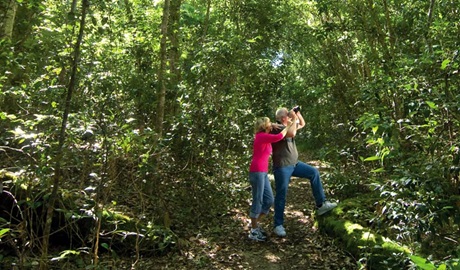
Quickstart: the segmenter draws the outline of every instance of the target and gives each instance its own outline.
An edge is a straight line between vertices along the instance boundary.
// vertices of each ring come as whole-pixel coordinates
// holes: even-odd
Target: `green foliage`
[[[8,228],[3,228],[5,229],[1,229],[0,232],[0,239],[3,237],[5,237],[3,236],[11,230]]]
[[[432,270],[439,269],[437,270],[451,269],[455,270],[460,268],[459,260],[458,259],[454,260],[449,260],[448,262],[440,264],[437,266],[428,260],[424,258],[417,256],[413,255],[409,257],[415,265],[420,269]]]
[[[194,228],[200,228],[216,217],[227,213],[250,197],[247,191],[247,173],[251,152],[253,120],[261,115],[273,118],[276,107],[300,105],[308,126],[298,133],[299,148],[304,156],[324,158],[330,166],[323,178],[329,192],[341,199],[364,194],[379,193],[375,212],[358,204],[347,210],[347,219],[371,221],[377,232],[396,239],[426,255],[443,258],[453,253],[450,241],[436,239],[458,239],[460,155],[458,137],[460,122],[459,111],[458,3],[453,1],[429,2],[418,1],[376,2],[322,0],[314,1],[181,1],[178,18],[168,29],[165,67],[160,66],[160,27],[163,11],[161,3],[143,0],[119,1],[91,1],[77,75],[77,84],[68,122],[62,165],[63,196],[73,197],[77,191],[84,193],[82,209],[77,203],[57,208],[65,217],[80,220],[98,219],[105,212],[97,207],[117,200],[117,207],[130,209],[151,222],[145,232],[154,232],[158,224],[170,225],[173,230],[187,224]],[[20,1],[12,41],[0,40],[0,166],[19,175],[18,184],[27,187],[21,205],[34,212],[40,208],[40,199],[50,193],[50,182],[55,172],[56,145],[70,75],[73,47],[78,33],[79,7],[71,7],[70,1]],[[166,94],[164,135],[159,139],[155,131],[160,71],[165,73]],[[165,251],[174,242],[167,233],[157,232],[164,237],[156,243]],[[135,227],[132,222],[122,219],[131,226],[123,229],[128,235]],[[67,252],[57,257],[63,259],[80,256]],[[106,250],[115,252],[111,245],[103,243]],[[41,190],[36,194],[30,193],[36,188]]]
[[[60,252],[59,256],[51,259],[52,262],[59,262],[65,260],[73,263],[79,267],[84,267],[84,261],[81,255],[85,253],[84,250],[62,250],[64,251]]]
[[[391,268],[404,268],[406,255],[411,253],[411,250],[407,247],[378,234],[374,231],[369,229],[365,223],[368,218],[367,216],[371,213],[370,209],[373,204],[373,198],[358,198],[344,201],[330,213],[324,216],[318,216],[317,218],[320,228],[337,237],[347,248],[347,250],[359,258],[363,258],[360,261],[364,262],[368,267],[376,269],[385,269],[385,265]],[[349,220],[360,220],[362,224],[353,223]],[[369,209],[362,210],[363,206],[367,206]],[[360,205],[361,209],[356,208]],[[397,256],[394,254],[400,254]]]

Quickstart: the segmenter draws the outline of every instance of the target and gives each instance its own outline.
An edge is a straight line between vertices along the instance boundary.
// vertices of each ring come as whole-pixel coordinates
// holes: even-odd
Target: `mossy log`
[[[343,243],[347,251],[358,258],[362,258],[366,257],[368,265],[372,265],[372,269],[386,269],[384,264],[393,258],[397,255],[409,256],[412,252],[408,247],[399,244],[385,237],[374,232],[370,229],[347,219],[347,212],[359,209],[367,210],[362,207],[372,207],[375,201],[373,198],[354,198],[342,202],[334,209],[330,212],[322,216],[316,216],[317,224],[321,231],[323,231],[339,240]]]

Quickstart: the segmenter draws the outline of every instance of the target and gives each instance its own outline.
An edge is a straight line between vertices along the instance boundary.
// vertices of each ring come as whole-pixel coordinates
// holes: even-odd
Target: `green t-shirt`
[[[294,138],[284,137],[282,140],[272,144],[272,155],[273,167],[281,167],[293,165],[297,164],[298,160],[298,154]],[[279,133],[283,130],[281,129],[277,130],[274,130],[270,133]]]

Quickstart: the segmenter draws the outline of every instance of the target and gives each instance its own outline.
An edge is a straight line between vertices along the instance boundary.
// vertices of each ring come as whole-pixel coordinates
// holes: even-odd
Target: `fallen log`
[[[374,269],[388,269],[388,263],[394,264],[399,262],[394,257],[408,258],[412,252],[409,248],[377,233],[362,225],[347,219],[345,213],[358,207],[373,205],[372,198],[354,198],[342,202],[334,209],[330,212],[322,216],[316,216],[317,225],[320,230],[337,239],[345,246],[345,249],[357,258],[366,258],[366,265]],[[401,261],[399,266],[403,269],[405,262]]]

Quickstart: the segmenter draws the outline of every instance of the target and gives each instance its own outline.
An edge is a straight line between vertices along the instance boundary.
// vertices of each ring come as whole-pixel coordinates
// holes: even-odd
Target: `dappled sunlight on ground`
[[[319,232],[314,225],[315,206],[313,200],[309,180],[293,178],[289,187],[285,216],[285,225],[288,237],[279,238],[272,232],[273,224],[273,215],[272,211],[261,223],[268,234],[268,240],[264,242],[254,242],[248,239],[249,226],[250,222],[248,215],[250,203],[246,200],[223,216],[216,220],[220,225],[206,228],[197,228],[198,232],[188,238],[188,247],[180,254],[174,255],[162,261],[157,261],[159,269],[292,269],[356,269],[355,260],[337,246],[334,240]]]

